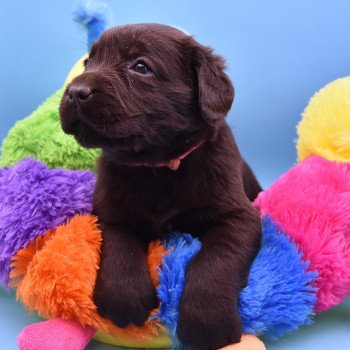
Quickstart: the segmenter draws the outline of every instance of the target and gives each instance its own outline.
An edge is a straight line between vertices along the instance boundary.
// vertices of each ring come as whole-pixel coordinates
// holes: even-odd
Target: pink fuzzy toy
[[[317,313],[326,310],[342,302],[350,291],[350,216],[346,214],[350,212],[350,165],[345,163],[338,163],[330,161],[318,156],[312,156],[290,170],[282,176],[267,190],[259,194],[254,204],[259,208],[262,216],[269,215],[273,221],[279,223],[290,237],[301,247],[304,254],[303,260],[310,261],[309,270],[318,272],[318,278],[314,281],[317,289],[317,301],[314,308]]]

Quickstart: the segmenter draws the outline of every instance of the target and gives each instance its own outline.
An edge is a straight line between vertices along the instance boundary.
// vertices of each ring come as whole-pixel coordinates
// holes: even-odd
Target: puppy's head
[[[201,45],[191,37],[172,27],[156,24],[137,24],[115,27],[105,32],[99,41],[94,44],[88,58],[85,62],[85,72],[73,80],[67,87],[61,102],[60,111],[62,128],[66,133],[73,134],[79,143],[86,147],[99,147],[111,152],[115,159],[125,163],[142,161],[149,162],[169,159],[182,153],[211,135],[219,123],[224,119],[232,104],[234,92],[231,82],[224,72],[224,62],[222,58],[214,54],[210,48]]]

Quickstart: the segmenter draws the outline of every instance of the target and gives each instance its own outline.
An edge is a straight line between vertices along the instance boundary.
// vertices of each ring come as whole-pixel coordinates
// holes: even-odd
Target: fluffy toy
[[[96,218],[91,215],[91,195],[95,180],[94,163],[100,151],[82,149],[71,136],[64,135],[59,126],[58,105],[62,91],[58,91],[29,117],[17,123],[3,142],[0,175],[0,280],[3,285],[16,288],[17,297],[29,311],[36,311],[48,321],[32,325],[24,329],[18,340],[21,349],[83,349],[92,337],[110,344],[129,347],[150,348],[181,347],[176,336],[179,303],[185,280],[186,268],[202,245],[188,233],[171,233],[163,242],[157,241],[150,245],[147,259],[153,283],[157,288],[160,304],[143,327],[130,326],[120,329],[98,315],[92,296],[98,267],[101,237]],[[261,249],[253,263],[248,280],[248,286],[241,291],[239,299],[239,310],[245,333],[266,336],[273,339],[302,325],[310,323],[314,313],[325,310],[341,302],[350,292],[350,245],[349,220],[344,213],[350,209],[350,171],[349,164],[350,106],[347,98],[350,92],[350,78],[344,78],[329,85],[318,93],[311,101],[298,128],[298,147],[300,163],[285,174],[269,189],[261,193],[254,204],[261,211],[263,231]],[[244,335],[241,342],[224,349],[264,349],[263,345],[255,336]],[[82,68],[80,59],[69,78],[77,75]]]
[[[96,159],[101,151],[94,149],[85,149],[79,145],[73,138],[65,134],[59,126],[60,122],[58,111],[58,107],[64,89],[60,89],[45,101],[39,108],[26,118],[17,122],[4,140],[2,145],[0,162],[0,166],[12,166],[25,157],[30,157],[42,160],[49,168],[86,169],[94,170]]]
[[[329,84],[319,91],[315,95],[303,113],[303,117],[297,128],[299,137],[297,143],[298,161],[301,161],[312,155],[319,155],[329,160],[347,163],[350,161],[350,77],[346,77],[335,81]]]
[[[153,281],[158,290],[160,305],[144,327],[129,326],[125,329],[119,329],[98,315],[92,300],[94,283],[98,267],[101,234],[92,215],[75,215],[70,221],[68,214],[66,223],[52,230],[50,221],[44,221],[42,215],[32,216],[32,225],[48,229],[42,233],[34,232],[30,244],[26,235],[17,234],[17,245],[24,247],[12,258],[11,285],[17,288],[17,298],[22,301],[29,311],[36,311],[45,318],[61,318],[67,320],[74,319],[97,330],[112,334],[118,345],[139,346],[146,347],[144,340],[156,337],[156,345],[162,340],[161,347],[170,346],[169,339],[163,337],[162,326],[166,326],[168,335],[174,345],[178,345],[176,334],[179,301],[184,287],[186,267],[201,248],[200,242],[188,234],[173,233],[163,242],[155,242],[149,247],[148,262]],[[263,236],[261,249],[252,266],[247,287],[241,291],[239,308],[245,333],[262,334],[274,338],[301,325],[309,322],[316,296],[312,283],[318,275],[313,272],[308,272],[309,263],[303,261],[302,254],[292,240],[267,216],[263,221]],[[39,161],[25,159],[13,168],[4,170],[1,182],[12,189],[22,176],[21,192],[25,199],[31,193],[31,204],[40,213],[44,211],[39,188],[45,188],[56,201],[48,197],[53,212],[62,202],[57,200],[57,192],[55,174],[56,170],[49,170]],[[2,241],[12,241],[13,224],[18,227],[27,210],[27,204],[12,192],[7,201],[6,211],[12,213],[13,221],[3,231]],[[85,186],[86,200],[85,213],[89,212],[89,203],[94,182],[90,177],[94,174],[86,172],[81,174],[90,180]],[[72,176],[71,171],[61,171],[60,184],[64,195],[63,187],[70,189]],[[78,198],[73,204],[81,210],[83,206]],[[39,185],[34,187],[31,179],[39,179]],[[152,343],[147,343],[147,347],[156,346]],[[7,274],[3,280],[9,280]]]
[[[60,340],[59,345],[66,349],[73,345],[82,349],[92,337],[112,344],[133,347],[180,347],[176,337],[177,311],[185,280],[186,267],[200,248],[200,242],[188,234],[173,233],[163,242],[154,242],[149,248],[148,261],[153,281],[158,291],[160,305],[143,327],[130,326],[125,329],[120,329],[98,315],[92,300],[93,287],[99,262],[99,251],[101,236],[94,217],[89,214],[91,210],[91,196],[95,175],[89,171],[50,169],[38,160],[26,158],[12,168],[6,167],[0,170],[0,222],[1,276],[3,283],[17,288],[17,297],[31,311],[36,311],[48,321],[27,327],[19,337],[19,343],[22,349],[44,349],[48,344],[52,345],[55,337]],[[244,332],[274,338],[310,322],[313,313],[328,309],[342,301],[350,292],[350,248],[349,219],[342,214],[350,209],[350,164],[327,160],[330,150],[323,141],[321,152],[305,159],[289,171],[267,190],[260,194],[254,204],[261,211],[263,227],[262,247],[252,266],[247,287],[240,292],[239,306]],[[320,104],[338,110],[347,94],[337,93],[338,100],[327,99],[327,90],[332,97],[333,88],[350,89],[350,78],[345,78],[332,83],[312,99],[299,126],[298,147],[318,147],[309,133],[311,129],[305,127],[308,118],[317,118],[319,126],[322,121],[310,112]],[[342,130],[346,134],[350,127],[344,118]],[[40,148],[30,150],[40,159]],[[12,268],[8,268],[12,258]],[[64,343],[62,336],[70,345]],[[329,125],[331,121],[323,121]]]

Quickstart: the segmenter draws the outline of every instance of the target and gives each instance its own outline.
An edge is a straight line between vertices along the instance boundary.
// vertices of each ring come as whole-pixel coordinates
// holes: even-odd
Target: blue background
[[[296,137],[295,126],[302,112],[313,93],[330,81],[350,74],[350,2],[346,0],[270,1],[195,1],[177,0],[172,2],[163,0],[143,1],[117,1],[109,0],[109,4],[114,14],[114,23],[159,22],[182,27],[192,34],[201,42],[211,46],[227,60],[230,75],[236,88],[236,99],[229,116],[229,123],[233,128],[239,147],[264,186],[268,186],[282,173],[292,166],[296,158],[294,142]],[[14,122],[28,115],[46,98],[61,86],[68,72],[77,59],[86,52],[86,33],[71,20],[71,11],[75,2],[67,0],[53,1],[38,0],[34,1],[0,0],[0,123],[0,140],[2,140]],[[313,326],[282,339],[274,345],[268,344],[268,349],[330,349],[350,350],[350,314],[349,303],[319,317]],[[15,339],[22,326],[33,321],[13,299],[0,290],[0,349],[16,350]],[[88,349],[101,349],[106,347],[92,343]]]

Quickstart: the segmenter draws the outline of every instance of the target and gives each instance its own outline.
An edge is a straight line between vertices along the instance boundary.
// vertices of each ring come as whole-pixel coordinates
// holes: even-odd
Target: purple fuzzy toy
[[[7,287],[9,280],[11,257],[17,253],[19,249],[24,248],[37,237],[44,234],[49,229],[53,229],[67,221],[76,214],[83,213],[90,213],[92,209],[92,194],[96,176],[91,171],[84,171],[60,169],[49,169],[39,161],[28,158],[22,161],[12,168],[0,168],[0,242],[7,242],[0,246],[0,283]]]

